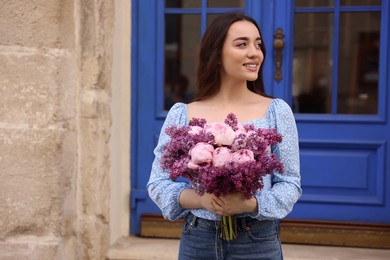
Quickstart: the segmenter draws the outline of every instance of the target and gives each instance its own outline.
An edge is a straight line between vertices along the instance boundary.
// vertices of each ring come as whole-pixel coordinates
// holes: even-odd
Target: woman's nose
[[[253,58],[255,58],[259,56],[259,52],[258,54],[259,51],[257,47],[258,46],[250,45],[250,47],[248,49],[248,57]]]

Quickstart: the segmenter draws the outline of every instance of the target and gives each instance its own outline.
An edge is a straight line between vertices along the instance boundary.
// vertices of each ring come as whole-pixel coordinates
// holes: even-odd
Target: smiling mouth
[[[245,67],[252,71],[256,71],[257,69],[257,64],[244,64],[244,68]]]

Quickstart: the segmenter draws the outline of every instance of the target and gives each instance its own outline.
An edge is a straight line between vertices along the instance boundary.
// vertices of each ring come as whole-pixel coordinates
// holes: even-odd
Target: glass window
[[[245,3],[245,0],[208,0],[208,4],[207,6],[211,8],[229,8],[240,7],[244,7]]]
[[[182,8],[172,13],[168,10],[165,14],[165,20],[164,67],[164,88],[163,92],[164,96],[164,109],[169,110],[172,105],[177,102],[181,102],[188,103],[192,101],[196,93],[196,78],[199,48],[200,48],[201,35],[205,28],[202,28],[202,15],[205,15],[207,24],[203,24],[204,27],[216,18],[219,14],[209,14],[209,9],[202,5],[203,0],[165,0],[165,7],[170,8]],[[245,0],[209,0],[205,2],[209,8],[219,8],[217,13],[224,12],[224,8],[228,11],[234,10],[243,11],[245,6]],[[189,14],[187,8],[199,8],[200,14]]]
[[[334,5],[334,0],[295,0],[295,6],[298,7],[330,7]]]
[[[199,49],[201,30],[200,26],[201,22],[201,18],[200,15],[190,14],[165,14],[165,72],[164,97],[164,109],[167,110],[176,102],[181,102],[188,103],[192,100],[196,86],[196,80],[197,56]]]
[[[294,112],[303,113],[331,113],[331,106],[332,58],[332,50],[333,14],[325,13],[302,13],[295,15],[294,30],[294,47],[293,70],[293,108]]]
[[[362,11],[353,7],[354,11],[338,10],[321,10],[314,12],[309,12],[297,9],[294,18],[293,81],[293,110],[297,113],[345,114],[378,114],[379,73],[380,33],[381,19],[381,12],[376,10]],[[352,1],[344,0],[341,4],[352,5],[367,5],[369,1],[360,0]],[[294,2],[305,6],[317,4],[324,1],[302,1]],[[380,1],[371,1],[371,4],[380,4]],[[336,21],[339,27],[335,30],[334,25]],[[339,12],[337,17],[335,12]]]
[[[165,7],[170,8],[200,8],[202,0],[165,0]]]
[[[208,26],[220,15],[216,14],[211,14],[207,15],[207,26]]]
[[[379,64],[379,51],[380,12],[373,12],[367,13],[363,12],[361,13],[341,13],[340,20],[339,66],[338,73],[338,113],[349,114],[377,114],[378,94]]]
[[[381,5],[381,0],[341,0],[341,5],[344,6],[374,6]]]

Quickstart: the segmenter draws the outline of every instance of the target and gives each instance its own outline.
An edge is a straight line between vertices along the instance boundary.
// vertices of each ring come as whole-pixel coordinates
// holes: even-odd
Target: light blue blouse
[[[284,172],[280,173],[276,172],[271,175],[267,175],[263,178],[264,188],[257,192],[256,196],[258,203],[258,212],[250,214],[242,214],[238,217],[248,215],[260,220],[267,219],[280,219],[285,217],[292,210],[294,205],[301,195],[299,154],[298,137],[295,120],[291,109],[286,102],[281,99],[273,99],[269,106],[265,117],[243,123],[246,124],[253,124],[258,128],[276,128],[278,132],[283,136],[282,142],[276,145],[272,150],[284,164]],[[167,171],[163,171],[160,165],[160,158],[162,154],[164,146],[169,142],[170,138],[165,132],[166,128],[173,125],[181,126],[187,125],[189,121],[187,110],[187,105],[183,103],[176,103],[169,111],[163,126],[161,130],[158,143],[154,151],[155,157],[152,167],[150,178],[147,185],[147,189],[150,197],[157,205],[161,210],[164,218],[174,221],[186,215],[191,211],[195,216],[206,219],[213,220],[220,220],[219,216],[205,209],[184,209],[180,207],[179,200],[180,194],[185,188],[189,188],[189,184],[185,182],[171,180]]]

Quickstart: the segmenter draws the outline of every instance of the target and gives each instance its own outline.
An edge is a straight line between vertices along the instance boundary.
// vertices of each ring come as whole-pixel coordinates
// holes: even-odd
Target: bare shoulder
[[[206,110],[207,112],[207,102],[203,101],[197,101],[189,103],[187,107],[188,117],[190,119],[195,117],[196,118],[204,117],[205,113]]]
[[[193,102],[187,105],[188,119],[197,118],[205,118],[209,122],[220,122],[224,120],[229,113],[234,113],[237,117],[240,122],[246,122],[265,117],[269,107],[273,99],[268,97],[261,96],[257,94],[253,93],[246,99],[245,103],[232,103],[228,105],[224,105],[219,103],[212,100],[205,100]]]
[[[253,109],[256,111],[267,110],[273,99],[269,97],[262,96],[258,94],[253,93],[248,100],[248,101],[246,104],[246,109]]]
[[[265,105],[263,106],[268,107],[272,101],[273,99],[273,98],[262,96],[260,96],[260,98],[258,100],[259,103]]]
[[[268,97],[261,96],[255,93],[245,107],[243,111],[244,114],[243,117],[246,121],[265,117],[269,107],[272,102],[273,99]]]
[[[206,119],[207,122],[222,122],[226,117],[227,113],[225,108],[224,108],[219,104],[213,100],[208,99],[210,100],[205,100],[193,102],[189,104],[188,105],[187,110],[189,119],[196,118],[202,118]]]

